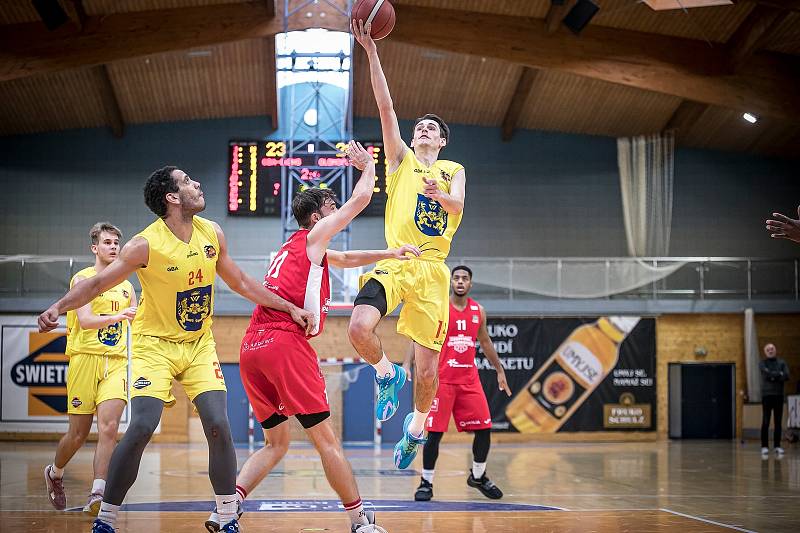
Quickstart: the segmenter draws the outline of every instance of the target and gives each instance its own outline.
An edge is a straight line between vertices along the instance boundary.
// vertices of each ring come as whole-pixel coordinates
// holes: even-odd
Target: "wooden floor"
[[[413,503],[413,493],[419,481],[419,458],[409,471],[394,470],[390,450],[348,449],[364,500],[375,508],[379,523],[392,533],[509,532],[720,532],[727,531],[800,532],[800,449],[789,447],[785,458],[762,460],[757,445],[719,442],[564,444],[494,444],[487,473],[506,494],[502,500],[490,501],[464,483],[471,463],[471,448],[464,444],[448,444],[443,442],[434,482],[434,501],[426,504]],[[137,482],[126,499],[127,511],[120,514],[119,531],[200,532],[214,498],[207,477],[207,452],[203,446],[160,444],[147,448]],[[242,522],[244,532],[348,531],[348,523],[323,475],[320,463],[311,449],[299,444],[248,499]],[[52,459],[55,443],[0,443],[0,531],[54,532],[90,531],[89,521],[80,512],[54,512],[46,499],[42,469]],[[68,465],[65,481],[69,506],[82,506],[91,483],[92,448],[86,447]],[[241,465],[248,452],[242,448],[237,451]]]

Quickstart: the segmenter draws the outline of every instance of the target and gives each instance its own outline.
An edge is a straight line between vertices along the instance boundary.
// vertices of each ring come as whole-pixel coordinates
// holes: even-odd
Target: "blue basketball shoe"
[[[238,520],[234,519],[226,524],[220,529],[220,533],[241,533],[242,531],[239,525]]]
[[[403,436],[399,442],[395,445],[394,452],[394,460],[395,464],[398,469],[404,469],[408,467],[416,456],[418,446],[426,444],[427,439],[422,437],[415,437],[408,432],[408,427],[413,417],[413,413],[409,413],[404,420],[403,429]]]
[[[407,378],[405,370],[397,364],[392,364],[395,371],[394,377],[384,376],[375,378],[379,388],[376,403],[375,415],[378,420],[383,421],[389,420],[395,413],[399,406],[399,400],[398,395],[401,388],[405,385]]]

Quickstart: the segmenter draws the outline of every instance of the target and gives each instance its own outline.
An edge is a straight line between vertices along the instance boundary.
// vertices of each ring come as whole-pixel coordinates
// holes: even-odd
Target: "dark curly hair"
[[[414,130],[418,124],[424,120],[431,120],[435,122],[439,125],[440,131],[440,135],[448,144],[450,139],[450,131],[448,126],[441,117],[435,114],[429,113],[416,119],[414,125]],[[413,136],[413,129],[412,131],[412,138]]]
[[[311,214],[320,212],[322,207],[328,199],[337,201],[334,191],[330,189],[324,189],[313,187],[303,191],[296,195],[292,201],[292,213],[301,228],[306,228],[310,223]]]
[[[166,166],[153,172],[148,179],[144,187],[144,196],[145,202],[148,207],[153,213],[162,218],[166,217],[167,209],[167,203],[164,196],[168,193],[178,192],[178,186],[171,174],[178,167],[172,166]]]

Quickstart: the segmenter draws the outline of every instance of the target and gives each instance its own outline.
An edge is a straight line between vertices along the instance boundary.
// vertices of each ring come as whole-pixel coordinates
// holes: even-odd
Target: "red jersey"
[[[480,307],[477,302],[468,298],[466,307],[462,310],[455,308],[451,302],[449,306],[449,323],[444,345],[440,353],[439,362],[439,379],[441,383],[458,384],[470,383],[479,379],[477,369],[475,365],[476,343],[481,321]]]
[[[295,305],[313,313],[316,318],[316,326],[309,337],[319,335],[322,331],[330,300],[330,281],[327,255],[323,256],[322,265],[315,265],[309,260],[306,247],[309,230],[300,228],[281,247],[271,262],[263,284],[269,290]],[[289,314],[259,305],[253,311],[248,332],[262,328],[281,329],[303,334],[305,333],[291,318]]]

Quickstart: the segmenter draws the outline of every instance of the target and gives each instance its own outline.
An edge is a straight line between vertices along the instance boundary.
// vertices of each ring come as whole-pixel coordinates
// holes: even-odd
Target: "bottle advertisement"
[[[656,360],[655,319],[635,316],[605,316],[589,318],[541,318],[487,317],[488,331],[505,371],[508,382],[513,394],[510,398],[497,388],[496,372],[481,350],[476,354],[476,363],[491,412],[493,430],[527,433],[543,433],[597,431],[656,431]]]

